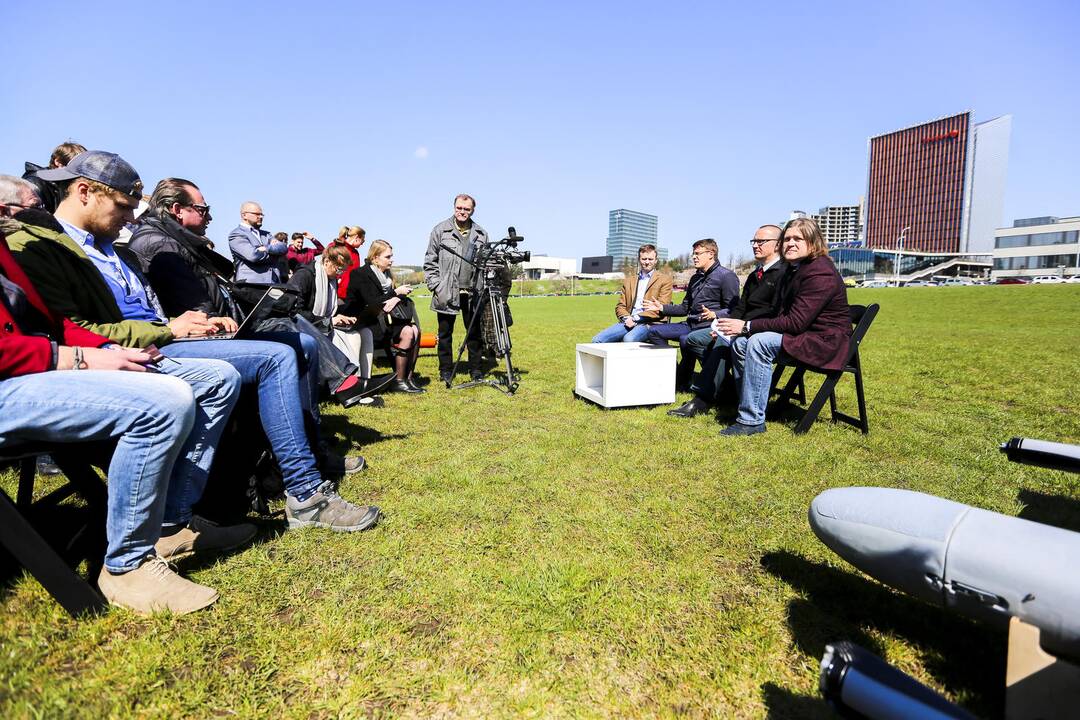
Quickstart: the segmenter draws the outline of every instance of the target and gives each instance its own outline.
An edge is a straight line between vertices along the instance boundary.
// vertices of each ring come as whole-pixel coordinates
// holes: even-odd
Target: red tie
[[[762,267],[758,267],[756,271],[756,278],[759,282],[762,278],[763,276],[763,269]]]

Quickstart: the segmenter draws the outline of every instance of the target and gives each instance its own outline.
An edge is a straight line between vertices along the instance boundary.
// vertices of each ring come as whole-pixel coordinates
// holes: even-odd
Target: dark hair
[[[646,252],[650,252],[657,253],[657,247],[653,244],[647,243],[640,246],[638,250],[639,258],[642,253]]]
[[[300,239],[304,239],[304,234],[301,232],[294,232],[291,236],[292,241],[293,240]]]
[[[194,182],[181,178],[170,177],[162,180],[157,183],[149,201],[150,209],[160,215],[170,213],[173,205],[178,204],[182,206],[192,205],[193,198],[188,189],[198,189]]]
[[[718,247],[715,241],[711,238],[707,238],[696,241],[692,244],[693,249],[705,248],[707,250],[711,251],[715,259],[718,255]]]
[[[72,141],[68,141],[55,147],[50,157],[50,167],[64,167],[75,157],[80,154],[87,151],[87,148],[80,144]]]
[[[278,232],[274,234],[274,239],[279,241],[284,242],[288,241],[289,237],[286,232]]]

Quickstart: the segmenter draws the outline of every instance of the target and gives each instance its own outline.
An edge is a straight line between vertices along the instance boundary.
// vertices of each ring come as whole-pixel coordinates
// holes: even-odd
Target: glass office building
[[[609,211],[609,231],[606,243],[606,255],[612,257],[614,267],[619,269],[627,259],[636,264],[640,246],[644,244],[657,245],[659,263],[668,260],[667,248],[660,248],[658,244],[658,216],[625,209],[618,209]]]
[[[991,267],[990,255],[982,255],[955,253],[927,253],[915,251],[897,251],[860,247],[843,246],[830,248],[829,255],[843,277],[855,280],[880,280],[895,281],[898,275],[901,283],[944,276],[984,277]]]

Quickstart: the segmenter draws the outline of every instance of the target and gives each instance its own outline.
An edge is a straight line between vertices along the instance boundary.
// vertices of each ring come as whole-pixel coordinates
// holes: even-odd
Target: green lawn
[[[385,410],[328,411],[327,426],[339,439],[353,439],[372,467],[342,483],[347,497],[380,504],[387,516],[377,529],[355,536],[310,531],[275,536],[269,526],[259,544],[231,556],[180,565],[192,578],[217,588],[223,597],[211,610],[180,618],[142,618],[121,610],[90,620],[71,621],[34,580],[22,577],[0,587],[0,717],[673,717],[831,717],[816,692],[817,665],[826,641],[853,639],[983,716],[1001,715],[1005,637],[905,598],[854,571],[817,542],[805,521],[809,500],[827,487],[864,484],[911,488],[1080,530],[1080,493],[1075,476],[1008,463],[995,446],[1014,435],[1080,443],[1076,390],[1080,286],[995,287],[852,290],[852,302],[879,302],[883,308],[863,347],[871,434],[820,421],[807,436],[792,436],[791,421],[771,423],[766,435],[721,440],[717,432],[732,414],[683,420],[665,416],[666,407],[606,411],[573,398],[574,346],[613,320],[613,297],[513,299],[514,356],[524,375],[514,398],[486,388],[449,392],[439,385],[420,397],[389,396]],[[435,375],[435,353],[424,351],[419,370]],[[847,380],[840,402],[853,400]]]

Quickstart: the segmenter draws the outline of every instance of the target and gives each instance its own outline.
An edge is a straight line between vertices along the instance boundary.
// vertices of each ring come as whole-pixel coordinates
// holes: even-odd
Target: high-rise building
[[[636,264],[640,245],[647,244],[657,245],[658,260],[662,262],[668,259],[668,249],[659,247],[657,239],[658,216],[625,209],[617,209],[609,211],[609,232],[606,243],[606,255],[611,256],[615,267],[620,267],[627,259]]]
[[[897,248],[899,236],[904,233],[903,249],[933,253],[990,253],[994,245],[994,231],[1001,223],[1011,121],[1008,115],[978,124],[972,124],[970,110],[957,114],[870,138],[865,217],[865,241],[868,248]]]
[[[841,205],[839,206],[829,206],[819,209],[818,213],[811,216],[817,223],[823,234],[825,241],[829,244],[851,244],[859,241],[861,226],[861,205]]]

